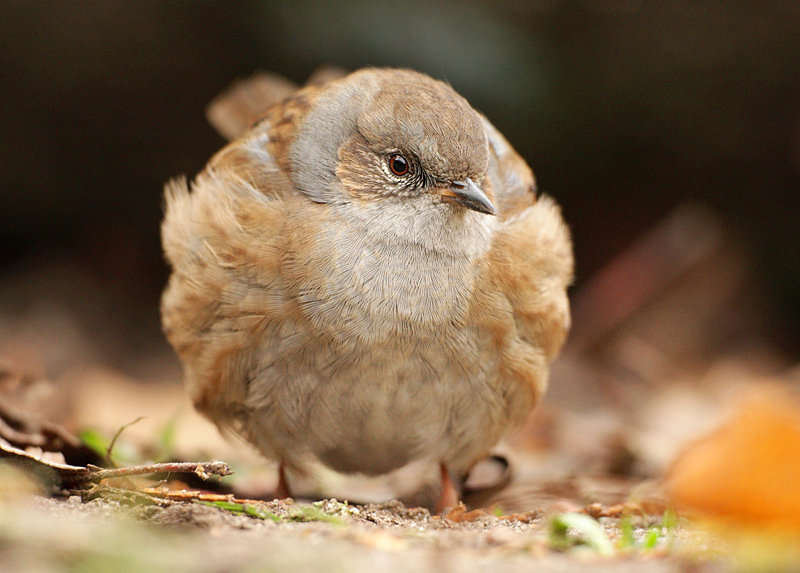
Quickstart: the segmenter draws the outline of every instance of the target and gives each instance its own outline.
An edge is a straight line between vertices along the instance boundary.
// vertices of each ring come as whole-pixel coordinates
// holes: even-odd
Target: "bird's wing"
[[[266,195],[285,197],[287,193],[295,192],[289,177],[290,163],[288,155],[289,149],[297,135],[300,124],[312,108],[315,101],[324,88],[319,85],[310,85],[297,91],[265,111],[254,125],[237,139],[227,145],[210,160],[206,168],[206,172],[228,173],[232,176],[241,179]]]
[[[546,388],[548,367],[564,343],[570,324],[570,316],[567,289],[572,280],[574,263],[570,233],[556,202],[544,194],[537,199],[534,175],[525,162],[498,131],[484,118],[484,123],[491,150],[489,174],[500,219],[488,257],[487,285],[481,285],[480,292],[500,295],[492,297],[484,296],[476,307],[480,316],[492,334],[506,372],[508,384],[524,383],[530,388],[534,402]],[[524,405],[519,405],[520,417],[527,411]]]
[[[184,178],[170,182],[165,189],[166,212],[162,227],[162,241],[166,256],[173,269],[169,284],[162,298],[162,315],[166,334],[185,364],[186,384],[197,407],[218,423],[237,418],[230,408],[243,407],[248,395],[248,374],[254,354],[251,347],[257,344],[266,330],[301,318],[296,300],[287,294],[281,273],[281,260],[285,250],[284,227],[294,211],[309,201],[295,189],[287,172],[287,152],[299,122],[308,110],[319,88],[309,86],[269,110],[255,126],[220,151],[189,186]]]
[[[536,183],[533,173],[526,163],[503,136],[485,117],[481,115],[489,144],[490,156],[488,174],[490,180],[499,217],[503,220],[510,218],[536,202]]]
[[[270,108],[288,97],[300,87],[280,75],[270,72],[257,72],[249,77],[237,80],[223,92],[216,97],[206,108],[206,117],[209,123],[224,137],[230,142],[241,135],[249,128]]]
[[[499,225],[488,254],[488,270],[485,284],[479,285],[480,301],[474,305],[478,314],[476,322],[485,324],[494,341],[495,350],[502,364],[503,383],[515,389],[521,383],[530,391],[531,403],[515,404],[516,410],[508,412],[512,418],[520,422],[544,392],[547,385],[548,367],[564,343],[570,324],[569,304],[567,290],[573,276],[573,257],[570,235],[557,203],[544,194],[538,201],[507,219]]]
[[[206,118],[216,131],[229,141],[234,140],[255,124],[270,108],[288,98],[299,88],[297,84],[273,72],[258,71],[246,78],[237,80],[209,104],[206,109]],[[336,66],[324,65],[315,70],[307,80],[306,85],[321,85],[344,77],[349,72]]]

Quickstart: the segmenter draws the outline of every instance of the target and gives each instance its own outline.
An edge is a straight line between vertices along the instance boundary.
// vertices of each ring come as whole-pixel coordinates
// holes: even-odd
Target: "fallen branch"
[[[98,483],[104,479],[163,473],[193,473],[204,480],[214,476],[226,476],[234,473],[226,463],[220,461],[202,462],[171,462],[150,464],[116,469],[106,469],[90,464],[85,467],[69,465],[50,461],[22,450],[0,440],[0,457],[12,459],[27,465],[31,469],[40,474],[55,476],[58,486],[67,489],[81,487],[91,483]]]
[[[165,462],[114,469],[106,469],[91,465],[86,468],[91,472],[89,481],[99,481],[104,479],[161,473],[193,473],[205,480],[215,476],[226,476],[235,473],[226,463],[219,461],[211,461],[209,462]]]

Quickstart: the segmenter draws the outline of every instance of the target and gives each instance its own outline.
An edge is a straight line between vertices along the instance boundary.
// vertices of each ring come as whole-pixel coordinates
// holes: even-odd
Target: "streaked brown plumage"
[[[497,130],[447,85],[411,71],[368,68],[331,83],[306,87],[268,110],[260,121],[213,157],[189,188],[183,179],[167,184],[163,244],[173,272],[162,302],[164,329],[184,364],[187,387],[197,408],[219,425],[232,429],[285,466],[304,469],[315,460],[344,473],[384,474],[415,460],[440,465],[461,476],[513,426],[522,421],[546,389],[548,367],[563,343],[569,324],[567,289],[574,268],[568,230],[553,199],[536,196],[533,173]]]

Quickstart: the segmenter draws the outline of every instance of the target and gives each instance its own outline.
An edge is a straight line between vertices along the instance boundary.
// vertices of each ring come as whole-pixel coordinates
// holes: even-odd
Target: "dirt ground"
[[[279,501],[249,504],[249,515],[195,502],[164,502],[147,505],[122,503],[101,498],[86,503],[78,496],[56,499],[35,496],[22,502],[4,503],[0,515],[0,555],[4,571],[156,571],[161,570],[202,572],[225,571],[482,571],[601,571],[616,572],[717,571],[726,564],[707,549],[703,535],[678,525],[664,535],[652,549],[617,550],[605,556],[597,548],[577,543],[562,551],[554,549],[550,521],[552,517],[541,511],[506,519],[487,515],[461,522],[431,516],[425,509],[407,508],[398,502],[350,506],[332,500],[310,504],[296,504]],[[611,540],[621,536],[620,518],[600,518],[600,523]],[[633,536],[640,539],[652,523],[638,519]]]

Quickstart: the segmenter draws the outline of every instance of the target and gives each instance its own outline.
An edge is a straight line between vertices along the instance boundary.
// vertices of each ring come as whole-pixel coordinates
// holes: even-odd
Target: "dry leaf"
[[[772,524],[800,529],[800,406],[786,391],[770,386],[748,391],[731,418],[717,430],[707,437],[689,445],[673,464],[668,477],[668,492],[677,508],[697,515],[717,517],[743,524]]]

